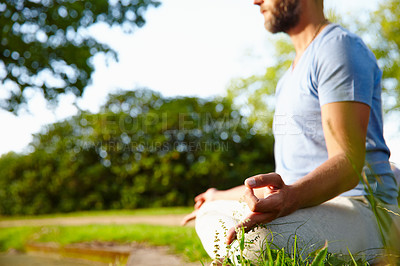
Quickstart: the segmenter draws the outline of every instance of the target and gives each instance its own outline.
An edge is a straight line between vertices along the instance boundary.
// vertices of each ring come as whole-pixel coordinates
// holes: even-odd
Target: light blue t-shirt
[[[382,73],[377,64],[375,57],[359,37],[349,32],[336,24],[328,24],[308,47],[303,54],[293,70],[291,66],[278,83],[276,91],[276,104],[273,128],[275,139],[275,150],[276,172],[280,174],[286,183],[290,184],[312,171],[328,159],[328,155],[321,120],[321,106],[328,103],[346,101],[355,101],[367,104],[371,109],[367,133],[366,146],[366,158],[364,170],[372,187],[374,195],[389,204],[397,204],[398,187],[388,161],[390,153],[383,137],[383,127],[381,97],[381,79]],[[364,186],[361,182],[356,188],[343,194],[343,196],[352,196],[365,195]]]

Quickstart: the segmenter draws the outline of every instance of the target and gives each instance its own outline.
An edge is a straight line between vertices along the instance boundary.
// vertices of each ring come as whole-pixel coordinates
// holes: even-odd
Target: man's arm
[[[218,190],[214,188],[211,188],[195,197],[194,211],[183,218],[180,225],[185,225],[190,221],[196,218],[197,212],[200,207],[207,201],[222,200],[244,200],[244,197],[246,189],[247,188],[243,185],[226,190]],[[254,190],[255,195],[260,198],[264,197],[265,188],[259,188]]]
[[[370,108],[368,105],[357,102],[336,102],[322,105],[322,119],[323,127],[328,154],[328,160],[322,164],[317,168],[293,184],[289,185],[284,184],[280,176],[274,173],[256,176],[246,179],[245,183],[247,187],[245,199],[250,208],[253,212],[245,219],[246,221],[229,230],[227,240],[228,245],[236,238],[235,228],[244,226],[248,230],[261,223],[267,223],[279,217],[288,215],[298,209],[318,205],[337,196],[342,193],[355,187],[358,183],[361,172],[365,159],[365,143],[369,118]],[[266,197],[261,198],[254,194],[253,188],[270,187],[270,192]]]
[[[328,160],[313,171],[292,185],[292,187],[300,208],[317,205],[355,187],[360,180],[360,176],[365,160],[365,144],[370,111],[370,107],[365,104],[357,102],[336,102],[323,105],[321,113],[324,133],[328,154]]]

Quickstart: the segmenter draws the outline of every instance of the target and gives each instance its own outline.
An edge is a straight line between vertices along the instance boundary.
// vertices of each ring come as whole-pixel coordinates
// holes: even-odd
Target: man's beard
[[[278,0],[278,2],[271,11],[272,15],[272,19],[265,22],[265,28],[272,33],[285,32],[296,26],[299,20],[300,16],[300,0]]]

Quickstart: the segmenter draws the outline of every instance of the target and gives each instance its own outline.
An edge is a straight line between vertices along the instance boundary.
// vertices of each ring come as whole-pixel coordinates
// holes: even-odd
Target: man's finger
[[[198,195],[194,198],[195,202],[200,201],[204,201],[204,193],[202,193]]]
[[[184,226],[185,225],[190,221],[195,219],[198,211],[196,210],[193,211],[193,212],[187,215],[183,218],[181,222],[181,226]]]
[[[236,238],[237,236],[237,232],[242,230],[243,227],[245,232],[247,232],[256,226],[260,224],[264,224],[270,222],[276,218],[276,215],[272,213],[250,213],[244,221],[229,229],[227,233],[226,242],[228,245],[232,243]]]
[[[194,207],[196,210],[198,209],[203,205],[204,201],[204,200],[199,201],[201,200],[197,201],[196,200]]]
[[[251,211],[255,211],[256,207],[260,200],[259,197],[258,199],[254,193],[253,189],[246,188],[244,196],[244,201],[246,202],[248,206]]]
[[[274,193],[268,193],[264,194],[265,198],[257,198],[257,197],[252,189],[246,188],[244,196],[244,200],[249,208],[252,212],[261,212],[265,213],[274,212],[280,212],[281,201],[279,200],[280,198],[280,193],[279,191]]]
[[[228,230],[226,240],[226,244],[229,245],[235,240],[237,236],[236,231],[236,227],[232,227]]]
[[[268,187],[271,189],[277,189],[281,188],[285,185],[280,175],[275,173],[269,173],[267,174],[262,174],[258,175],[248,178],[245,181],[245,185],[249,188],[253,188],[251,189],[257,188]]]
[[[266,198],[262,198],[257,201],[258,202],[253,202],[249,200],[246,200],[247,197],[245,197],[245,200],[248,205],[249,209],[253,212],[272,213],[280,213],[282,209],[282,203],[281,194],[283,193],[278,192],[266,195]]]

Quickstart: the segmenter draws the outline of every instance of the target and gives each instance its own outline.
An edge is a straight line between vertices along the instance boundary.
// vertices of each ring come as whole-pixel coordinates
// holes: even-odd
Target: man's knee
[[[395,164],[391,163],[391,168],[394,174],[395,178],[397,182],[397,185],[400,186],[400,170]]]

